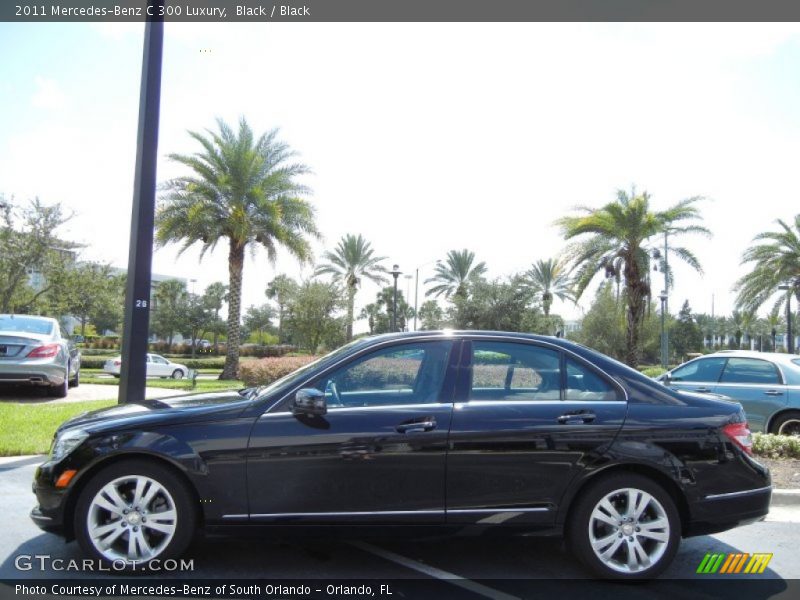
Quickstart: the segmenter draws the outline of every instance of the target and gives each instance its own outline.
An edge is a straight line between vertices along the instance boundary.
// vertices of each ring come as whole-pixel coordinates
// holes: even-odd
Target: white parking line
[[[449,572],[424,564],[387,550],[362,542],[351,542],[352,545],[364,551],[432,577],[452,584],[461,587],[479,595],[496,600],[520,600],[519,598],[491,588]]]

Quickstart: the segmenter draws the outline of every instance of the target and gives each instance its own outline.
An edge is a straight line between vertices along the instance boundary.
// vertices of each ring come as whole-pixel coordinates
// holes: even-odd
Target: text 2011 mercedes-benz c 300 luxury
[[[620,578],[652,578],[669,565],[682,537],[721,531],[765,517],[771,494],[770,471],[751,457],[751,438],[742,408],[738,403],[670,389],[607,357],[561,339],[513,333],[448,331],[386,335],[358,340],[266,387],[235,392],[192,395],[119,406],[78,416],[58,428],[48,460],[37,469],[33,488],[39,502],[31,516],[40,527],[77,541],[87,554],[107,562],[138,564],[181,554],[197,529],[229,533],[235,526],[297,528],[328,526],[395,526],[404,532],[415,531],[412,525],[546,535],[564,535],[573,551],[595,575]]]

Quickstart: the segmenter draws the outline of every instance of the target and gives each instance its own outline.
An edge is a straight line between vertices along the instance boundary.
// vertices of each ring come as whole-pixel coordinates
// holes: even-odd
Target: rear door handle
[[[400,433],[417,433],[430,431],[435,429],[437,425],[435,418],[431,417],[421,420],[403,423],[396,426],[396,431]]]
[[[769,391],[764,391],[765,395],[772,396],[782,396],[784,392],[777,390],[767,390]]]
[[[559,416],[557,420],[559,424],[584,424],[593,422],[597,417],[594,413],[587,411],[576,411]]]

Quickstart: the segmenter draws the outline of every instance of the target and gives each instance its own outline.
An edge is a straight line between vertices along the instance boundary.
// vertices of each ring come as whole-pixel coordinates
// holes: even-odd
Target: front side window
[[[313,382],[310,386],[325,392],[328,407],[360,407],[428,403],[439,402],[452,345],[452,341],[432,341],[397,345],[378,350],[361,357]]]
[[[730,358],[723,372],[720,383],[733,383],[764,384],[769,385],[782,383],[776,367],[771,363],[767,361],[759,359],[741,358]]]
[[[719,357],[713,358],[703,358],[692,361],[674,370],[671,374],[670,379],[675,382],[699,382],[714,383],[718,382],[727,359]]]
[[[526,344],[474,341],[473,345],[470,394],[470,400],[561,400],[561,390],[560,353],[552,349]]]

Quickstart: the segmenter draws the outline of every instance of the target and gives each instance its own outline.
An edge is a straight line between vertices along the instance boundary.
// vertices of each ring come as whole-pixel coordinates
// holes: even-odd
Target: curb
[[[771,506],[800,506],[800,489],[773,489],[772,491]]]

